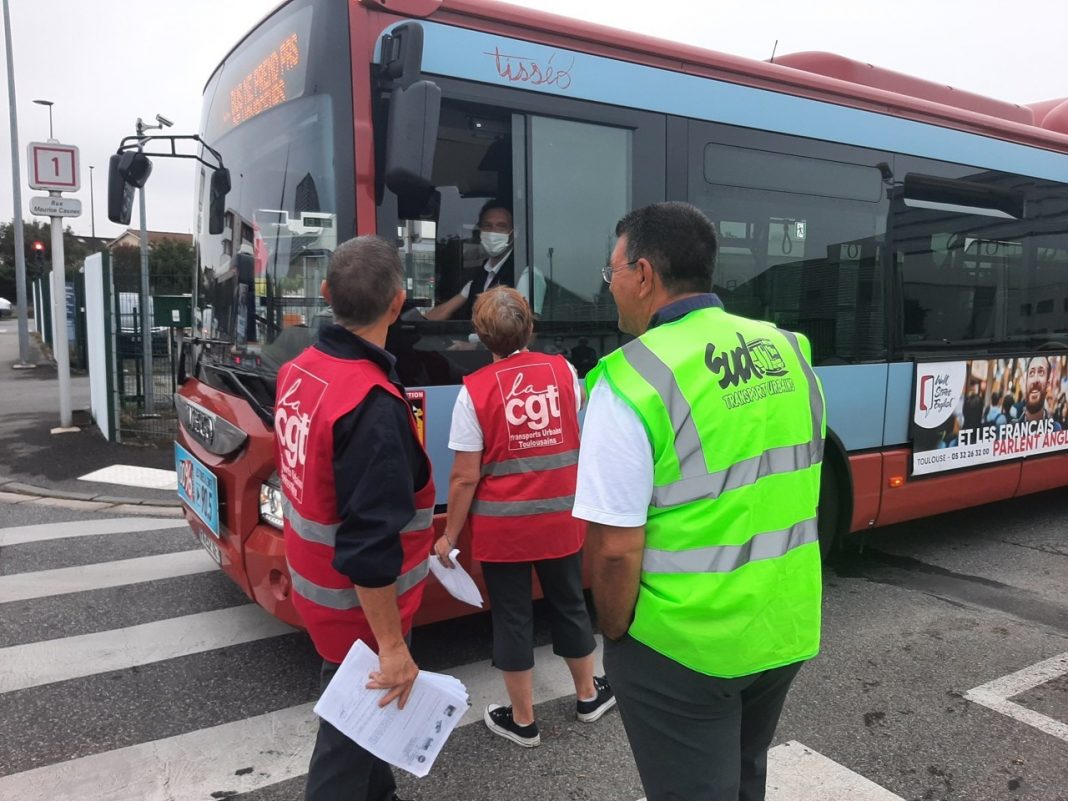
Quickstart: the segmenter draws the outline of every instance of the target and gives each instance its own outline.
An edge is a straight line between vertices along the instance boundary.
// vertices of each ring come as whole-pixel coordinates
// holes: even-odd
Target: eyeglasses
[[[622,265],[615,267],[610,263],[606,264],[602,269],[602,276],[605,283],[610,284],[614,273],[625,268],[637,264],[640,259],[637,259],[632,261],[626,262]]]

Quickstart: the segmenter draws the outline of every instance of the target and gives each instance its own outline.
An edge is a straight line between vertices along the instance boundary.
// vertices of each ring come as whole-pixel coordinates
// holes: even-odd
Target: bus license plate
[[[214,561],[221,566],[222,558],[220,548],[211,535],[205,533],[197,529],[193,529],[194,534],[201,545]]]
[[[218,539],[220,535],[218,493],[217,478],[210,470],[179,444],[175,441],[175,461],[177,477],[177,490],[180,500],[192,509]]]

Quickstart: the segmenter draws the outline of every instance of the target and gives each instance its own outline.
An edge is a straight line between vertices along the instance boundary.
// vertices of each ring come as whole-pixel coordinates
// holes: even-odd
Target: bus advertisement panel
[[[924,475],[1060,451],[1068,450],[1068,357],[1061,355],[1033,354],[1021,357],[916,364],[914,405],[912,423],[913,454],[912,469],[913,475]]]

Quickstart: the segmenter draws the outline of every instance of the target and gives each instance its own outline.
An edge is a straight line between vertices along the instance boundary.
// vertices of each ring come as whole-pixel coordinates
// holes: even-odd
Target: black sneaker
[[[585,723],[592,723],[599,719],[617,703],[610,685],[604,677],[595,676],[593,680],[597,695],[595,699],[587,701],[578,700],[576,706],[578,720]]]
[[[523,747],[532,748],[540,745],[540,732],[535,722],[524,726],[519,725],[514,721],[511,706],[503,706],[491,704],[485,709],[484,720],[488,728],[493,732]]]

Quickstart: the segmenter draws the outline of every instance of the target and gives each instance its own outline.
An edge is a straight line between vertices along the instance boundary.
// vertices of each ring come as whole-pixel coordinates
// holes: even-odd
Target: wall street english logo
[[[946,362],[942,363],[918,365],[916,375],[916,395],[914,413],[914,423],[922,428],[933,429],[938,428],[951,417],[962,398],[967,371],[967,362]]]
[[[741,333],[736,332],[738,346],[720,351],[713,342],[706,345],[705,362],[709,370],[719,377],[718,384],[723,389],[741,386],[740,390],[724,394],[724,401],[729,408],[736,408],[771,395],[794,391],[795,387],[794,380],[788,377],[788,368],[778,348],[770,339],[761,337],[747,341]]]

